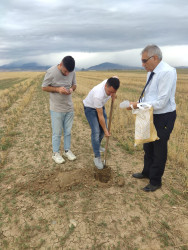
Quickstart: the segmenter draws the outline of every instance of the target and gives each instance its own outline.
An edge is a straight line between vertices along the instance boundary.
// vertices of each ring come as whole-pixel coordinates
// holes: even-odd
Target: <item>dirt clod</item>
[[[119,187],[123,187],[125,185],[125,181],[123,176],[120,176],[116,178],[116,182]]]
[[[94,168],[94,178],[99,181],[105,183],[109,182],[109,180],[110,180],[112,176],[111,172],[111,168],[107,166],[105,166],[104,169],[100,170],[99,170],[96,168]]]

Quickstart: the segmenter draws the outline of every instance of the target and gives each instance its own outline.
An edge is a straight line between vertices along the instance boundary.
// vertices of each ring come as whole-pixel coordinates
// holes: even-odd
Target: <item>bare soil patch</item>
[[[98,170],[92,166],[93,167],[83,169],[79,169],[66,171],[59,170],[46,173],[45,172],[38,175],[30,181],[26,183],[19,183],[14,187],[20,190],[20,191],[39,192],[42,194],[52,193],[56,193],[56,192],[60,193],[75,189],[80,190],[85,189],[89,187],[91,188],[97,186],[101,188],[108,188],[113,185],[116,185],[117,181],[114,180],[115,173],[108,167],[102,170]]]

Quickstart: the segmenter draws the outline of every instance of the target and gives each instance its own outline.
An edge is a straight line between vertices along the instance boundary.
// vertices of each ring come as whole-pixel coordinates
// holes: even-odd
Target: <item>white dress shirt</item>
[[[152,79],[147,86],[145,91],[144,96],[141,101],[141,102],[145,102],[151,104],[153,107],[153,113],[156,114],[161,114],[174,111],[176,108],[175,98],[176,86],[177,76],[176,69],[172,67],[166,63],[162,61],[161,61],[153,71],[156,74],[154,74]],[[148,79],[151,72],[148,72],[147,79]]]

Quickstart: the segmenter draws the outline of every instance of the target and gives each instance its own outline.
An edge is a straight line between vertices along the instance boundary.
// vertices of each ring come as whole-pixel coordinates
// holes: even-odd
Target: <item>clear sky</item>
[[[141,66],[140,55],[141,50],[148,44],[156,44],[161,48],[164,60],[173,66],[188,66],[188,0],[84,0],[34,0],[30,1],[24,0],[0,0],[0,65],[18,61],[23,63],[36,62],[42,65],[51,65],[59,63],[65,55],[71,55],[75,58],[77,67],[84,68],[105,62],[109,62],[132,66]]]

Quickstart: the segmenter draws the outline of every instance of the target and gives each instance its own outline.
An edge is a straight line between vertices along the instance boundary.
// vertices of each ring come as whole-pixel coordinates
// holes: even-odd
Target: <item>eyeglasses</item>
[[[149,59],[153,57],[152,55],[151,57],[150,57],[147,59],[142,59],[142,63],[146,63]]]

